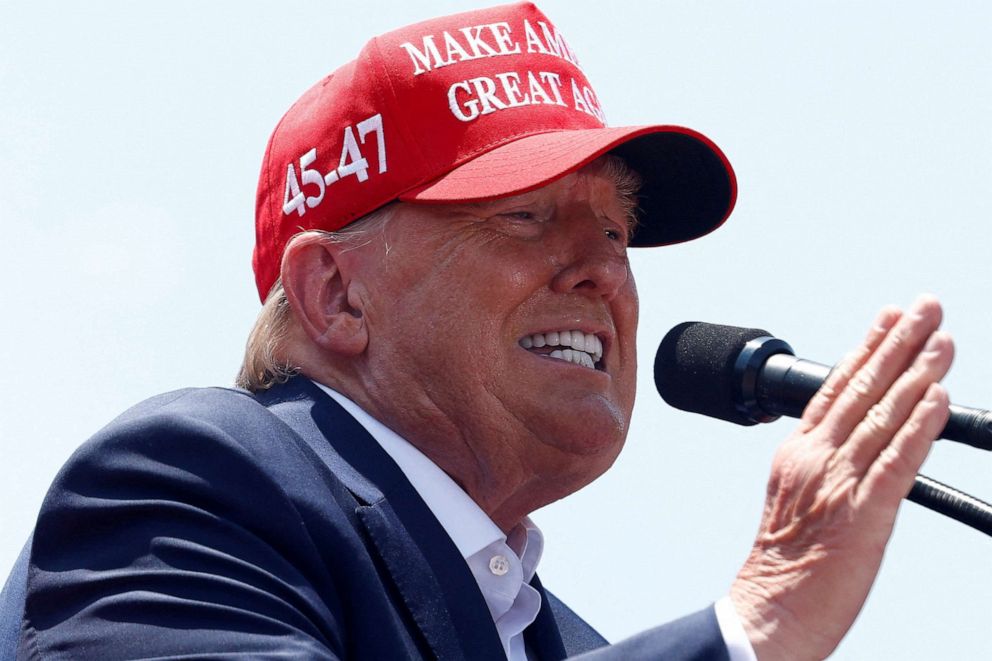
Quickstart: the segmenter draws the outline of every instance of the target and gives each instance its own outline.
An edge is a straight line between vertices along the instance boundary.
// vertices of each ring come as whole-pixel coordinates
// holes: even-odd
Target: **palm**
[[[905,316],[892,308],[883,311],[862,346],[835,370],[807,408],[797,430],[779,449],[774,458],[763,517],[755,545],[731,592],[759,658],[824,658],[835,648],[857,616],[877,573],[902,498],[907,494],[933,440],[947,420],[947,395],[937,383],[949,369],[954,347],[948,335],[937,331],[942,316],[937,301],[924,296]]]

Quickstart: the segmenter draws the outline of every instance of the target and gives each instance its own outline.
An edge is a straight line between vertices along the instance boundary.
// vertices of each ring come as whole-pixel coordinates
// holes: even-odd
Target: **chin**
[[[606,462],[604,469],[611,465],[622,448],[626,438],[630,417],[622,415],[614,406],[607,409],[598,411],[593,415],[578,415],[574,411],[564,419],[566,424],[556,424],[539,437],[541,442],[555,449],[559,455],[573,456],[587,463],[591,460],[595,463]]]
[[[559,441],[554,444],[564,450],[569,449],[573,452],[584,455],[594,455],[613,450],[616,454],[622,446],[628,432],[630,419],[630,410],[625,410],[610,398],[598,394],[596,395],[572,399],[564,411],[560,412],[554,429],[546,438],[554,438]]]

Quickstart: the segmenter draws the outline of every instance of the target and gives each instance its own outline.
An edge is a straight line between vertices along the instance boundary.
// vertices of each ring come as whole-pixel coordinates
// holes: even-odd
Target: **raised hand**
[[[887,307],[879,315],[863,344],[836,368],[807,407],[797,429],[778,450],[774,458],[761,525],[751,553],[731,589],[731,597],[759,659],[821,659],[831,653],[853,623],[876,576],[901,500],[910,491],[916,474],[948,416],[948,394],[938,382],[948,371],[954,354],[951,337],[938,329],[943,312],[935,298],[923,295],[906,313]]]

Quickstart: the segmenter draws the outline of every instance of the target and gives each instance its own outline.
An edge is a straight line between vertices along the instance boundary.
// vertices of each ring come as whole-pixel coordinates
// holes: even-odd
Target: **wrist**
[[[779,589],[775,589],[777,581],[754,580],[740,574],[731,587],[729,596],[756,656],[759,661],[797,661],[823,659],[830,653],[820,653],[821,644],[814,632],[806,630],[787,607],[783,605]]]

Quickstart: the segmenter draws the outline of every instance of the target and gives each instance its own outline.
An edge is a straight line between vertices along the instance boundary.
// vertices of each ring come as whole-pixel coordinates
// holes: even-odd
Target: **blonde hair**
[[[300,372],[300,367],[292,364],[282,356],[283,343],[289,330],[292,312],[280,279],[277,278],[266,299],[247,340],[244,360],[235,380],[235,386],[254,392],[265,390],[277,384],[285,382]],[[641,185],[641,177],[618,156],[608,154],[593,162],[600,164],[601,172],[613,180],[617,194],[629,219],[631,231],[636,227],[638,217],[637,192]],[[383,233],[395,207],[395,202],[373,212],[337,231],[310,230],[301,234],[318,234],[328,241],[358,247],[367,244],[375,234]]]

